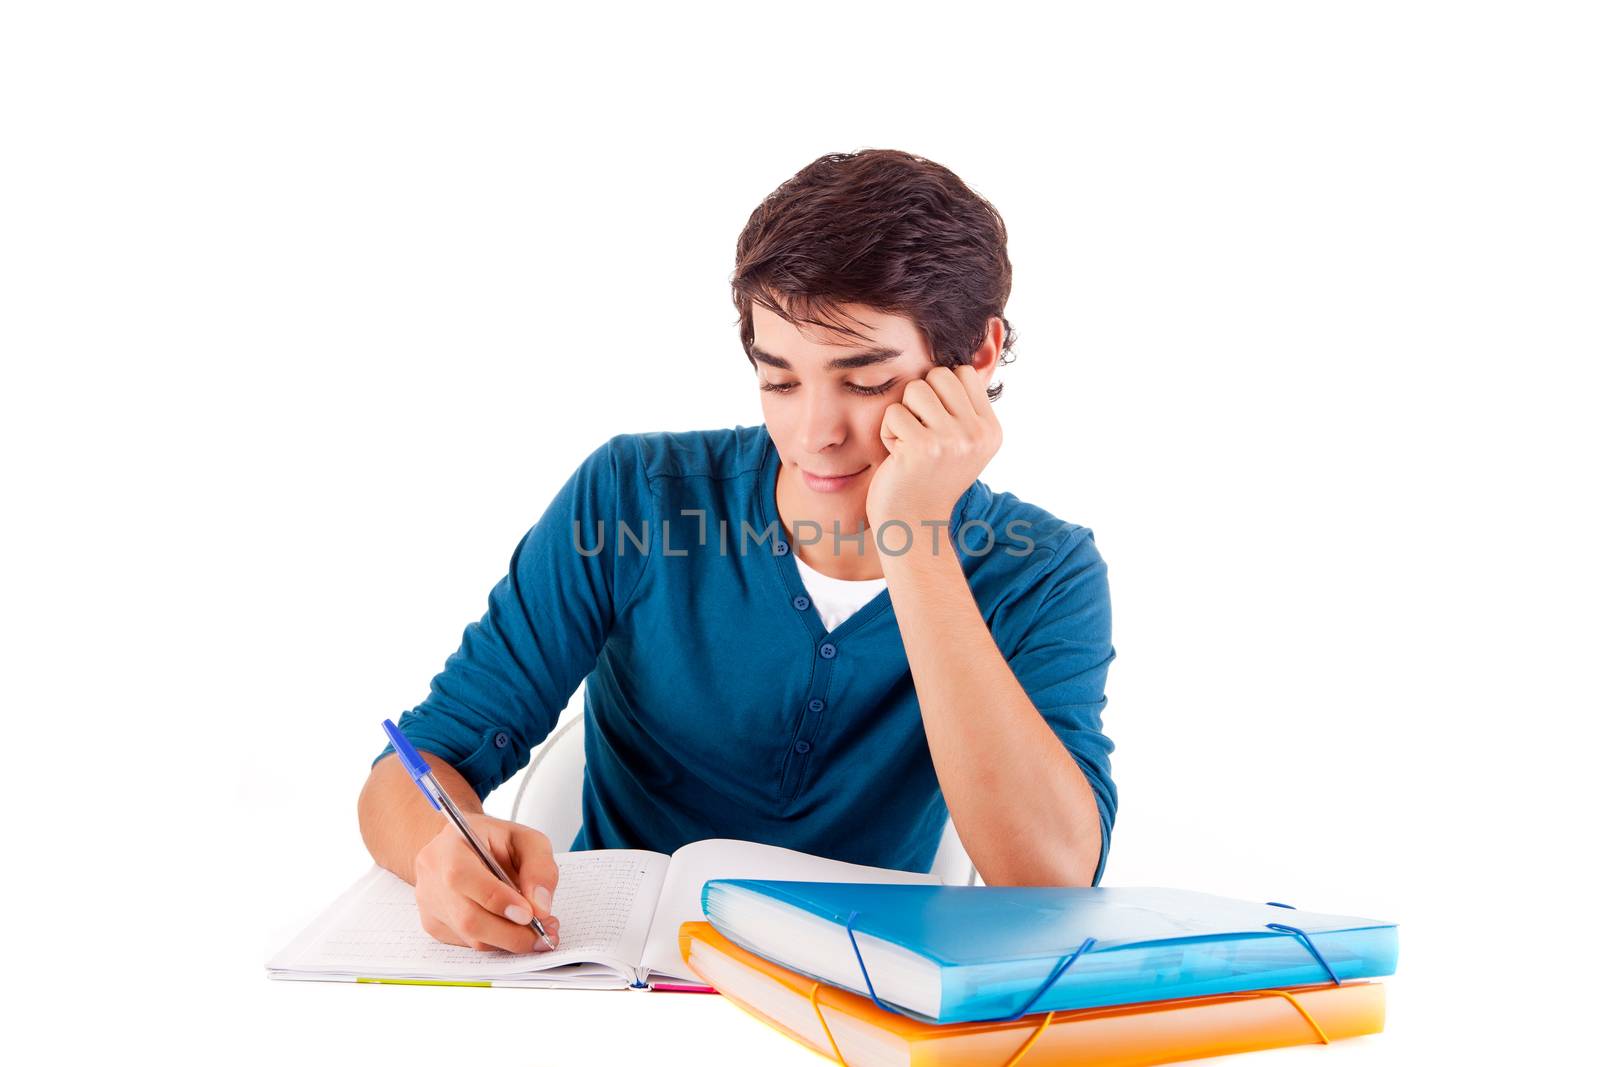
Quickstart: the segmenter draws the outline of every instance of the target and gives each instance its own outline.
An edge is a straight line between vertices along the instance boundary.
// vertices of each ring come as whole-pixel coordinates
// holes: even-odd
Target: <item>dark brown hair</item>
[[[936,364],[952,368],[967,363],[982,343],[991,317],[1001,317],[1004,331],[999,363],[1011,363],[1015,333],[1003,314],[1013,281],[1004,222],[994,208],[945,166],[899,150],[869,149],[821,156],[769,194],[752,213],[739,239],[731,285],[746,356],[755,367],[752,303],[759,303],[792,324],[808,323],[866,341],[867,337],[843,323],[842,304],[865,304],[880,313],[908,316],[921,332]],[[990,402],[1000,397],[1001,385],[988,386]]]

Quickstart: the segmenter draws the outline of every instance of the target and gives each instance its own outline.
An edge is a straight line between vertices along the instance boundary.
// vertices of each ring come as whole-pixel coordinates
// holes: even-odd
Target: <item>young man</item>
[[[1098,884],[1117,804],[1101,717],[1112,649],[1106,568],[1088,531],[977,480],[1002,443],[990,382],[1013,340],[1003,312],[1011,281],[1002,219],[946,168],[899,151],[822,156],[759,205],[740,238],[733,287],[744,347],[758,378],[765,425],[712,431],[615,435],[583,461],[515,551],[508,571],[421,703],[399,722],[518,882],[518,892],[496,881],[419,795],[388,748],[376,760],[358,806],[363,837],[377,862],[414,884],[425,930],[444,942],[527,953],[537,948],[527,917],[548,917],[557,874],[552,850],[628,847],[668,852],[706,836],[757,840],[873,866],[928,870],[948,817],[987,884]],[[582,829],[573,843],[482,814],[481,798],[521,769],[585,678],[586,752]]]

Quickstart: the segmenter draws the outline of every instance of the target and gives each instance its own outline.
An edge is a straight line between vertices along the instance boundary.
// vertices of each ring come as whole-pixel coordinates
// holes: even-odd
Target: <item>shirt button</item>
[[[789,545],[784,541],[780,540],[775,542],[774,549],[775,553],[780,556],[785,555],[789,552]]]
[[[794,608],[800,611],[804,611],[809,607],[810,603],[809,598],[803,596],[795,596],[792,601]]]
[[[823,643],[819,649],[819,653],[823,659],[833,659],[836,653],[836,649],[834,645],[830,643]]]
[[[810,711],[814,712],[818,712],[822,710],[824,706],[824,702],[820,699],[812,699],[808,705]]]
[[[808,741],[800,740],[794,746],[796,752],[803,755],[809,752],[811,748],[811,746]]]
[[[494,737],[494,743],[497,748],[505,748],[509,743],[509,738],[508,733],[498,731]]]

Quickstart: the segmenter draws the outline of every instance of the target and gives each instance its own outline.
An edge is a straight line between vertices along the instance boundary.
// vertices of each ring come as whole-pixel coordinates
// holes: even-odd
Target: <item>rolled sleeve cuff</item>
[[[484,726],[472,740],[476,744],[464,749],[460,735],[445,736],[429,729],[419,716],[408,722],[408,716],[403,715],[399,724],[407,739],[418,751],[438,757],[455,769],[472,788],[481,802],[499,784],[510,779],[527,759],[527,753],[519,749],[513,733],[506,727],[496,725]],[[387,744],[372,762],[373,767],[396,750]]]

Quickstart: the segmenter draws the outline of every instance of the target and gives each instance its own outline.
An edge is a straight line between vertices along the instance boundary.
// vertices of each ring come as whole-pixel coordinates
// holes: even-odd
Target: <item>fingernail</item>
[[[537,911],[542,914],[549,914],[553,896],[547,888],[540,886],[535,888],[531,896],[532,903]]]
[[[519,925],[527,925],[531,923],[533,916],[528,910],[518,905],[510,905],[505,910],[505,915],[507,919]]]

